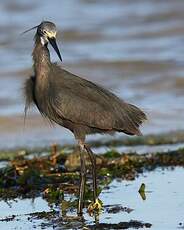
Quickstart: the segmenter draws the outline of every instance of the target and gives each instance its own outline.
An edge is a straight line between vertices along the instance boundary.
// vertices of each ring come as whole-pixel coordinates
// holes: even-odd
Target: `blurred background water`
[[[29,28],[39,24],[43,20],[52,20],[58,27],[58,42],[63,58],[62,66],[76,74],[98,83],[110,89],[125,100],[141,107],[148,113],[149,121],[143,127],[143,133],[157,133],[184,129],[184,105],[184,44],[184,1],[178,0],[148,0],[99,0],[58,0],[52,1],[0,0],[0,6],[0,107],[0,148],[28,145],[49,145],[54,142],[62,143],[71,143],[73,139],[71,133],[57,126],[54,130],[42,118],[37,109],[33,109],[28,118],[25,127],[23,121],[24,99],[22,93],[23,83],[31,74],[32,59],[31,55],[33,44],[34,31],[20,37],[20,33]],[[52,61],[59,61],[51,48]]]

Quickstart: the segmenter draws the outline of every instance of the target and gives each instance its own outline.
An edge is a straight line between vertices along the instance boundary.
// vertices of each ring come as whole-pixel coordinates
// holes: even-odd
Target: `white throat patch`
[[[41,36],[40,38],[41,42],[41,43],[43,46],[48,42],[45,38]]]

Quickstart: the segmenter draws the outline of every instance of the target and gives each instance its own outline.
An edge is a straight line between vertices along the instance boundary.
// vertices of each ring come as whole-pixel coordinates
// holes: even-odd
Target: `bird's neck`
[[[33,58],[33,67],[36,79],[37,81],[43,80],[48,77],[49,72],[51,63],[50,60],[50,56],[49,51],[47,47],[47,45],[43,45],[39,36],[37,34],[35,37],[35,44],[34,49],[32,54]]]

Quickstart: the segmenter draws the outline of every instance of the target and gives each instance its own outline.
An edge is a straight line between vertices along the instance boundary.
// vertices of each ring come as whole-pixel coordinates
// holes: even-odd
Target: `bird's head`
[[[25,33],[33,29],[36,29],[37,27],[37,31],[36,33],[37,35],[40,39],[42,46],[44,46],[48,44],[48,41],[51,44],[61,61],[62,61],[62,58],[59,50],[57,45],[56,38],[57,30],[55,24],[49,21],[44,21],[39,24],[39,25],[34,27],[30,29],[25,31],[24,33]]]

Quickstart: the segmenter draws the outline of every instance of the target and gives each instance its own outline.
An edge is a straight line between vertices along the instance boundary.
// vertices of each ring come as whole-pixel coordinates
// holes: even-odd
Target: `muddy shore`
[[[61,146],[53,145],[49,148],[23,149],[18,149],[10,151],[0,151],[1,164],[0,175],[0,202],[5,202],[10,203],[15,200],[35,199],[40,198],[46,201],[51,208],[50,210],[27,213],[23,215],[8,215],[0,218],[0,223],[19,223],[24,216],[24,222],[32,223],[39,220],[39,225],[43,229],[48,229],[54,226],[56,229],[62,226],[66,229],[117,229],[140,228],[150,228],[155,222],[133,219],[126,221],[120,221],[117,223],[85,221],[86,215],[90,215],[87,211],[87,207],[92,199],[91,166],[88,158],[86,154],[87,175],[86,196],[85,210],[84,208],[85,215],[82,221],[75,218],[80,170],[80,162],[78,149],[73,146]],[[113,142],[91,142],[93,148],[104,146],[112,146],[113,148],[103,153],[96,155],[98,175],[98,192],[100,196],[105,191],[112,191],[111,184],[114,180],[121,181],[134,181],[146,173],[160,169],[166,169],[173,170],[178,167],[184,167],[184,147],[169,151],[139,154],[135,153],[127,153],[118,151],[118,147],[122,145],[132,146],[143,145],[160,145],[165,144],[174,145],[179,143],[183,143],[183,133],[178,134],[172,133],[157,136],[153,135],[142,137],[123,140],[117,140]],[[103,213],[107,215],[119,215],[122,213],[132,213],[133,209],[127,206],[120,204],[114,204],[108,205],[104,203]],[[133,192],[140,195],[142,200],[146,200],[147,192],[143,185],[139,184],[140,189]],[[94,220],[100,218],[101,214],[99,213]]]

